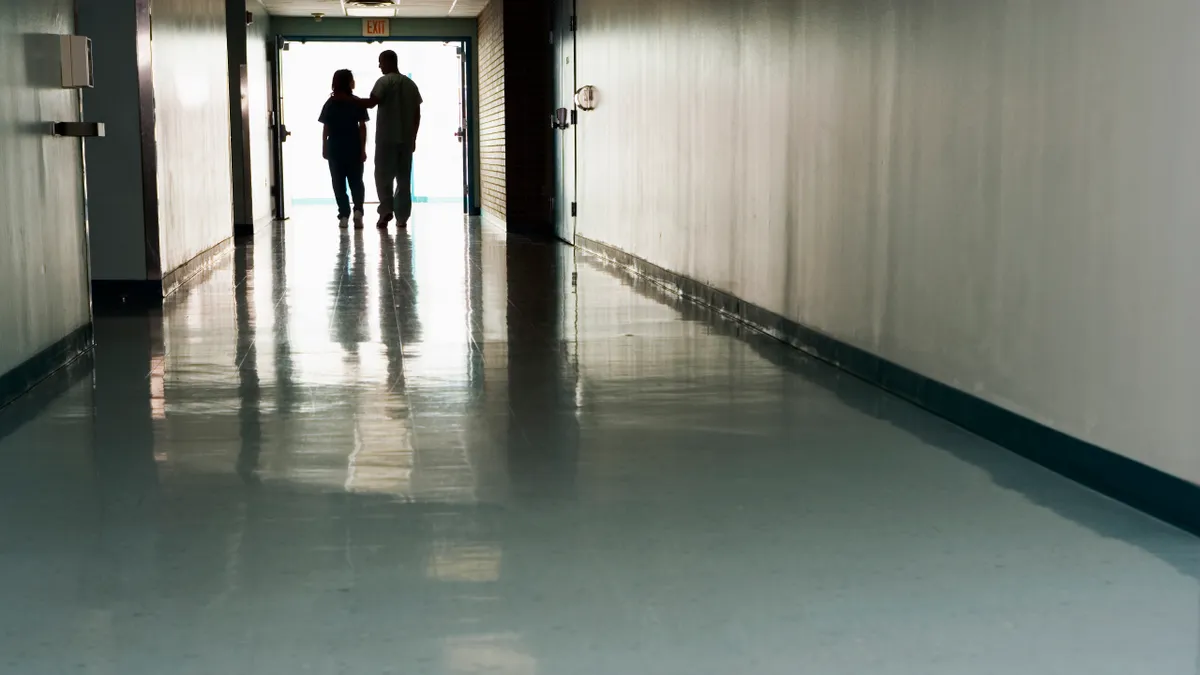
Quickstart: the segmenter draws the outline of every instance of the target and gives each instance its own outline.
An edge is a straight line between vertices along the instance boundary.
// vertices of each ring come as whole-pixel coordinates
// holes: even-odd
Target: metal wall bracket
[[[67,137],[88,138],[101,137],[105,136],[105,127],[104,123],[91,122],[55,122],[50,125],[50,133],[55,136]]]

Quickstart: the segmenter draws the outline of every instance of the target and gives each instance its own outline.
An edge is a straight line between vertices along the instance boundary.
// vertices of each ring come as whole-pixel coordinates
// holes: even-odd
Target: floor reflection
[[[97,317],[95,369],[34,412],[0,412],[0,663],[13,672],[172,673],[860,673],[1178,673],[1194,671],[1200,622],[1196,610],[1200,551],[1194,539],[1047,475],[872,389],[558,245],[513,239],[447,212],[428,211],[410,232],[342,232],[315,213],[265,231],[152,314]]]
[[[575,394],[578,376],[574,319],[574,292],[563,282],[571,277],[574,260],[561,245],[513,239],[507,245],[508,333],[508,363],[509,413],[507,448],[508,469],[514,496],[526,499],[570,499],[576,488],[579,434]],[[569,310],[564,301],[572,302]]]
[[[254,271],[253,246],[243,245],[234,252],[234,290],[236,313],[236,349],[234,353],[234,362],[238,375],[238,411],[241,449],[238,454],[237,473],[246,482],[253,483],[258,481],[259,462],[263,440],[261,398],[262,393],[258,372],[257,340],[255,332],[256,320],[256,307],[254,295]]]
[[[359,345],[371,341],[367,315],[367,306],[370,295],[367,280],[366,254],[363,230],[354,230],[354,234],[345,231],[339,239],[338,250],[333,278],[328,291],[334,299],[334,306],[332,326],[335,339],[348,355],[357,355]]]
[[[144,315],[98,317],[95,322],[96,349],[91,449],[95,484],[97,525],[81,587],[90,606],[107,607],[145,597],[144,580],[156,578],[155,552],[161,542],[154,514],[162,507],[160,465],[167,461],[165,449],[156,439],[155,427],[164,417],[162,314],[155,312]]]

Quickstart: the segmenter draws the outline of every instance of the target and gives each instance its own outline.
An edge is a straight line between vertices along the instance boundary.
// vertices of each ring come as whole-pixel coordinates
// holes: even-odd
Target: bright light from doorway
[[[315,42],[291,42],[282,54],[282,103],[284,122],[291,135],[283,145],[285,197],[294,205],[321,205],[328,209],[334,204],[328,166],[321,156],[321,126],[317,120],[322,107],[329,97],[332,76],[335,70],[345,67],[353,72],[358,96],[367,97],[379,76],[378,59],[381,50],[390,49],[398,53],[401,71],[414,79],[423,94],[422,120],[413,167],[413,195],[417,203],[462,204],[464,191],[464,148],[457,133],[464,123],[464,109],[461,62],[457,50],[460,43],[388,41],[386,45],[357,42]],[[367,203],[377,203],[372,167],[377,109],[371,111],[368,126],[368,159],[364,174]]]

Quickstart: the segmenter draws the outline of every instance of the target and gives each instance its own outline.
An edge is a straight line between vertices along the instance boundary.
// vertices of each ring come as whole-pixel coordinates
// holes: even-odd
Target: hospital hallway
[[[384,673],[613,674],[1138,674],[1200,672],[1200,546],[1195,538],[1048,471],[823,363],[574,248],[516,238],[438,205],[419,205],[409,231],[341,231],[325,212],[304,211],[247,241],[152,311],[97,312],[95,354],[0,414],[0,672],[116,674]]]

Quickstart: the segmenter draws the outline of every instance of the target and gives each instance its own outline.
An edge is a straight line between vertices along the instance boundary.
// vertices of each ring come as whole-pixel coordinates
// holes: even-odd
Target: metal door
[[[460,66],[459,109],[460,126],[456,134],[461,145],[463,173],[463,212],[468,215],[471,213],[470,202],[470,170],[468,134],[468,77],[469,61],[466,54],[466,44],[461,42],[457,49]]]
[[[283,117],[282,76],[282,53],[287,47],[283,38],[277,36],[273,42],[268,45],[268,52],[270,84],[270,119],[272,134],[271,170],[272,180],[271,187],[275,220],[283,220],[287,218],[285,207],[283,145],[289,135]]]
[[[577,211],[576,194],[576,127],[578,115],[574,98],[576,83],[576,0],[557,0],[555,28],[556,80],[556,109],[551,117],[551,124],[555,127],[556,167],[555,223],[557,236],[568,243],[574,243]]]

